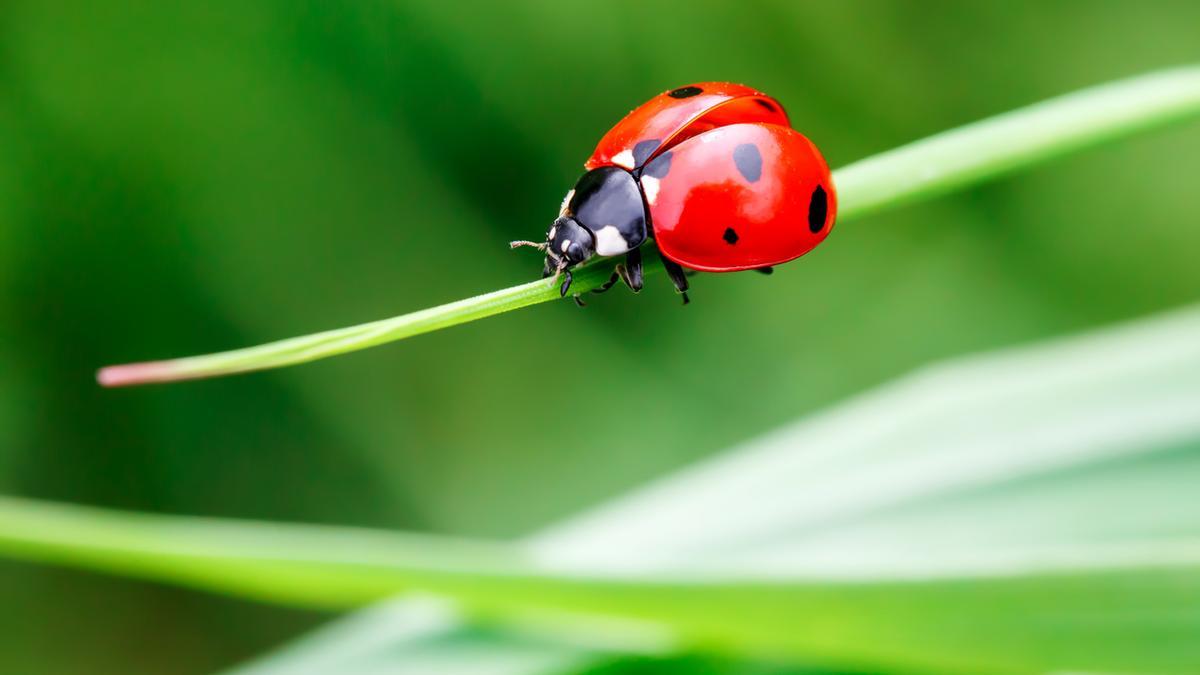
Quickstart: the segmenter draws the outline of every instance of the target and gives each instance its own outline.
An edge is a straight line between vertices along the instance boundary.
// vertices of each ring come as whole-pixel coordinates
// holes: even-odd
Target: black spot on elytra
[[[764,99],[757,98],[754,99],[755,103],[764,108],[768,111],[773,113],[776,112],[776,107],[770,102]]]
[[[808,212],[808,224],[809,228],[812,233],[818,233],[824,226],[827,215],[828,207],[828,200],[827,195],[822,186],[818,185],[811,196]]]
[[[632,151],[635,167],[641,166],[661,143],[660,139],[644,140],[638,143],[633,147]]]
[[[702,89],[694,86],[688,86],[674,89],[668,93],[668,96],[679,99],[691,97],[702,93]]]
[[[733,153],[733,158],[739,171],[748,181],[753,182],[757,181],[761,177],[762,169],[762,157],[757,147],[753,144],[748,143],[737,146]]]
[[[723,234],[723,238],[728,244],[732,245],[736,244],[739,239],[739,237],[736,232],[733,228],[727,228]]]
[[[643,168],[641,176],[649,176],[658,179],[664,178],[670,170],[672,154],[669,150],[656,157]]]

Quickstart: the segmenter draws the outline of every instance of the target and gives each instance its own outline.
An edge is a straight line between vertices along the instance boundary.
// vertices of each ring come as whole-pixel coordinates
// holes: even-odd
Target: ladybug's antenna
[[[514,249],[525,246],[530,246],[542,251],[546,250],[548,244],[524,240],[510,241],[510,248]]]

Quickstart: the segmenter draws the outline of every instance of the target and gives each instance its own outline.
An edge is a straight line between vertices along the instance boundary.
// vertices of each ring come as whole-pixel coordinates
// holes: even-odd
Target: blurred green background
[[[285,371],[171,386],[102,392],[91,378],[101,364],[213,351],[382,317],[537,278],[537,255],[508,251],[508,239],[540,236],[600,135],[628,110],[659,91],[697,80],[740,80],[777,96],[834,167],[955,125],[1088,85],[1200,58],[1200,3],[920,2],[258,2],[170,3],[7,0],[0,9],[0,484],[6,493],[152,511],[514,536],[937,358],[1018,343],[1140,315],[1200,299],[1199,127],[1180,127],[1094,151],[962,194],[845,225],[821,249],[775,275],[698,276],[686,310],[660,277],[637,299],[621,292],[595,299],[585,311],[564,303],[530,309],[396,345]],[[204,673],[251,656],[327,618],[146,584],[0,562],[0,648],[6,673]],[[562,348],[583,358],[565,375],[559,367]]]

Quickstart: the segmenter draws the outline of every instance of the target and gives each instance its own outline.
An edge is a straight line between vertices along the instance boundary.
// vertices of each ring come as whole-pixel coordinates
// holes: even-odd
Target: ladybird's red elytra
[[[791,126],[782,105],[764,93],[742,85],[720,82],[702,82],[666,91],[630,112],[602,137],[585,166],[586,172],[566,198],[543,243],[531,243],[547,253],[544,275],[564,276],[561,291],[565,296],[571,285],[571,269],[594,256],[625,256],[611,280],[596,292],[606,290],[621,279],[636,292],[642,287],[641,244],[654,238],[669,276],[687,303],[685,269],[709,272],[764,271],[805,254],[826,238],[836,219],[836,194],[828,167],[817,148]]]
[[[633,170],[634,148],[642,141],[657,140],[661,151],[691,136],[716,127],[734,123],[765,123],[789,126],[788,118],[782,107],[767,95],[742,85],[719,82],[704,82],[671,90],[652,99],[632,111],[601,138],[593,154],[584,165],[589,170],[607,165],[616,165]]]
[[[777,125],[734,124],[704,132],[671,148],[671,167],[665,177],[657,179],[655,199],[649,203],[650,220],[660,253],[687,268],[709,272],[727,272],[769,267],[789,261],[813,249],[827,236],[830,208],[826,186],[832,186],[828,170],[815,147],[797,131]],[[814,231],[809,219],[819,214],[818,230]]]

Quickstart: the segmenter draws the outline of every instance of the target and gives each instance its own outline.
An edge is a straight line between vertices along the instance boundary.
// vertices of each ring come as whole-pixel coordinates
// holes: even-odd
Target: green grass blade
[[[1200,107],[1200,67],[1183,67],[1083,90],[948,131],[860,161],[837,172],[836,179],[839,195],[849,197],[839,207],[839,217],[856,216],[944,193],[1026,167],[1066,153],[1195,115]]]
[[[1200,67],[1188,67],[1151,74],[1088,89],[968,125],[856,163],[835,172],[841,222],[891,206],[961,188],[1081,148],[1200,113]],[[98,371],[98,381],[107,387],[210,377],[280,367],[355,351],[559,298],[553,282],[540,280],[400,316],[358,325],[216,354],[108,367]],[[580,292],[591,290],[607,279],[612,266],[602,263],[580,271],[575,287]]]

